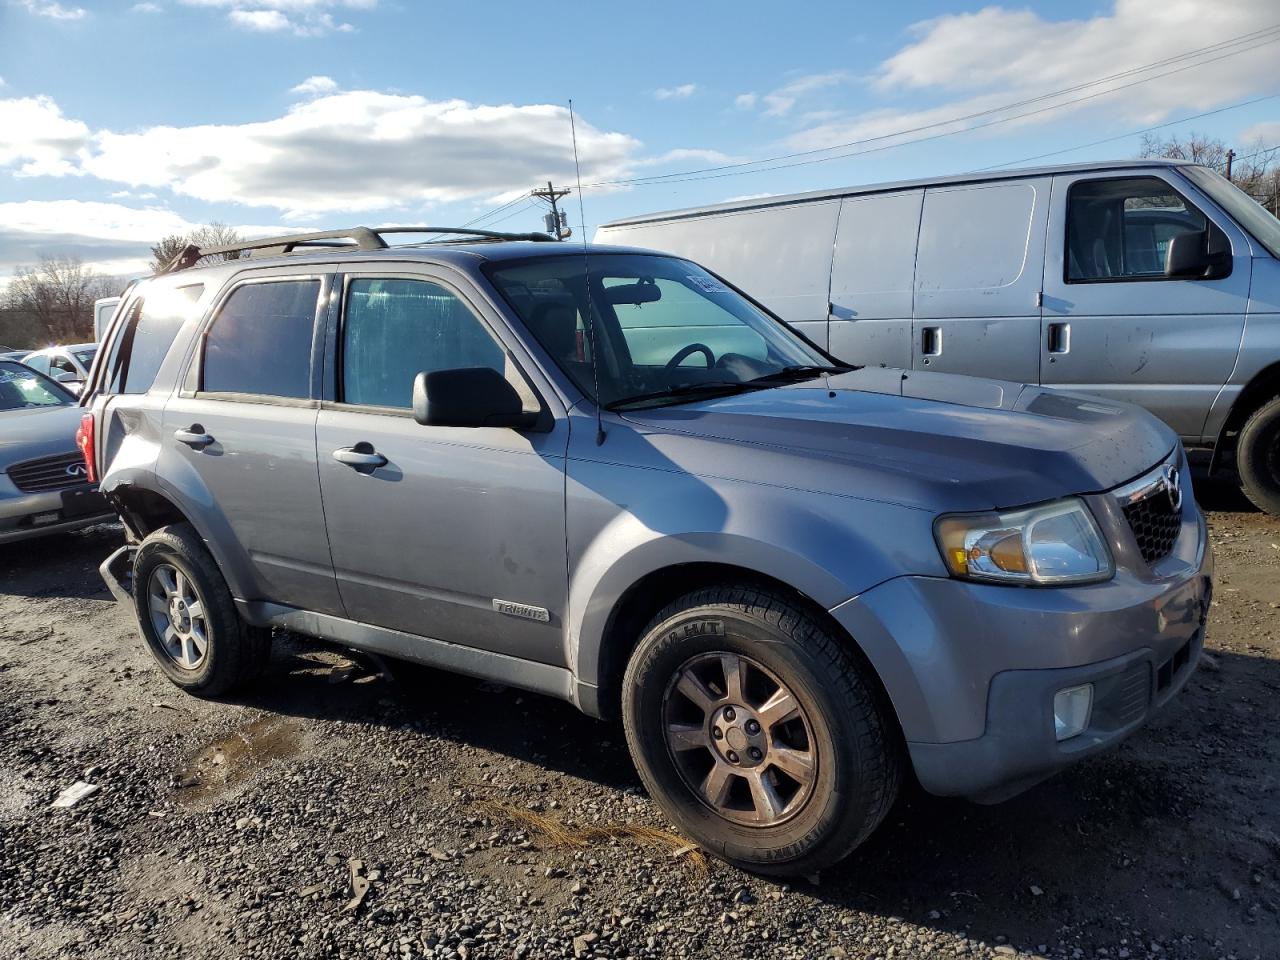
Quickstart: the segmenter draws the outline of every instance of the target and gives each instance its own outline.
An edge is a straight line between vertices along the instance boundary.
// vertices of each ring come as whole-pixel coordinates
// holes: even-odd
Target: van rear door
[[[924,197],[914,283],[913,364],[915,368],[1033,383],[1039,379],[1040,297],[1050,177],[1024,179],[927,188]]]
[[[1185,181],[1162,170],[1061,175],[1055,177],[1045,276],[1043,329],[1040,346],[1042,383],[1137,403],[1150,409],[1189,443],[1199,442],[1213,400],[1232,372],[1243,331],[1251,271],[1250,246],[1238,228]],[[1233,251],[1229,275],[1213,279],[1178,279],[1165,276],[1165,259],[1171,239],[1178,234],[1204,230],[1208,221],[1223,232]]]

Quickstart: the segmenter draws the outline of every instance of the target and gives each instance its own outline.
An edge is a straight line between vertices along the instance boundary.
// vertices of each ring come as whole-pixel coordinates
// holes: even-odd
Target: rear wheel
[[[1276,397],[1255,411],[1246,422],[1237,439],[1236,464],[1242,487],[1247,497],[1262,510],[1273,515],[1280,516],[1280,397]]]
[[[150,534],[140,545],[134,563],[134,602],[144,640],[163,671],[174,684],[196,695],[214,697],[227,693],[258,676],[270,658],[270,632],[247,624],[238,616],[232,596],[213,558],[188,523],[164,527]]]
[[[864,840],[884,818],[897,794],[901,765],[882,698],[867,668],[814,617],[781,595],[750,589],[720,587],[692,593],[669,606],[651,623],[630,661],[624,678],[623,715],[629,746],[645,785],[672,820],[701,846],[744,868],[772,874],[810,874],[839,861]]]

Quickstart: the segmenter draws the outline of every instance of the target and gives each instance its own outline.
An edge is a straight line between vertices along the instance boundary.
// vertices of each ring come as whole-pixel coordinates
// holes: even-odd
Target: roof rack
[[[382,235],[429,233],[452,235],[489,241],[511,241],[556,242],[555,238],[543,233],[510,233],[468,228],[421,226],[392,226],[372,228],[360,226],[351,228],[248,240],[205,249],[190,243],[159,272],[166,274],[190,268],[205,256],[263,251],[262,256],[282,255],[297,252],[299,248],[331,248],[367,250],[387,249],[389,245]]]

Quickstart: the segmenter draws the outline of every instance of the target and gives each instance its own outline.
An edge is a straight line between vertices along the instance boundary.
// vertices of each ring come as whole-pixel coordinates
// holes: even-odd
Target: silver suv
[[[222,695],[264,668],[273,626],[566,698],[591,716],[620,715],[641,778],[668,815],[702,847],[759,872],[808,874],[847,855],[881,822],[908,773],[934,793],[997,801],[1125,738],[1175,695],[1197,664],[1211,592],[1211,558],[1178,437],[1138,407],[1008,382],[841,364],[725,281],[687,260],[635,249],[560,244],[484,234],[388,248],[384,231],[361,229],[256,242],[242,259],[191,270],[204,251],[189,249],[166,273],[135,286],[117,313],[86,391],[80,446],[134,541],[102,565],[109,586],[136,610],[144,639],[171,681],[197,695]]]

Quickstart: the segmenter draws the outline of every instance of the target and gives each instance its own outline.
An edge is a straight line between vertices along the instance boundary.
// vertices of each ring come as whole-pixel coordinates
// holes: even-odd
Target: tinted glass
[[[346,403],[403,408],[411,407],[413,381],[418,372],[469,367],[489,367],[504,373],[507,364],[504,351],[470,309],[446,287],[423,280],[379,279],[354,279],[348,289],[342,348],[342,398]]]
[[[73,355],[78,362],[88,371],[91,367],[97,351],[96,347],[86,348],[73,351]]]
[[[1081,181],[1071,186],[1068,198],[1067,225],[1067,280],[1072,281],[1160,278],[1164,276],[1166,255],[1171,238],[1183,233],[1204,231],[1207,224],[1203,214],[1184,200],[1169,184],[1159,178],[1144,177],[1125,179]]]
[[[202,391],[240,393],[292,398],[309,398],[313,328],[320,285],[319,280],[293,280],[247,284],[235,290],[215,318],[206,336],[201,383]]]
[[[68,393],[25,366],[17,363],[0,361],[0,411],[37,407],[68,405],[72,400]]]
[[[175,289],[160,289],[146,293],[139,309],[135,307],[129,324],[125,330],[116,368],[113,372],[111,393],[142,394],[150,389],[179,329],[189,317],[203,290],[203,285],[190,285]]]

